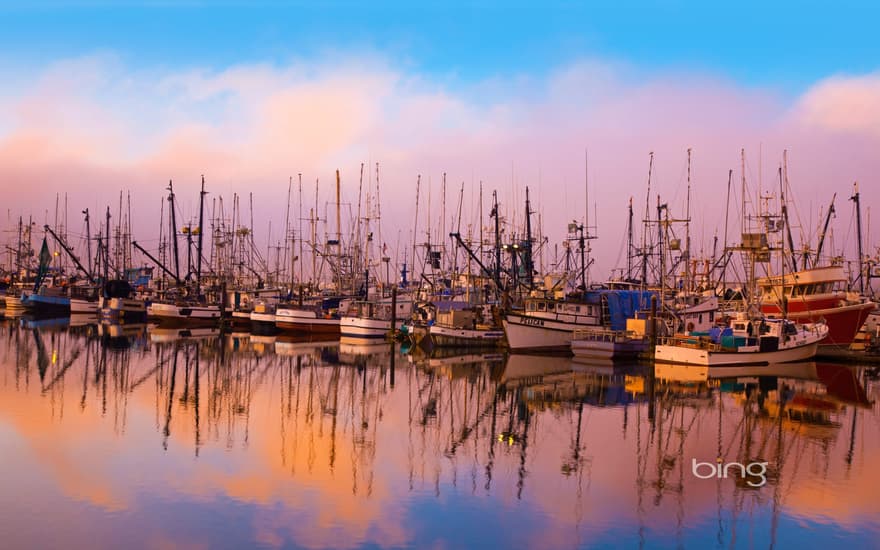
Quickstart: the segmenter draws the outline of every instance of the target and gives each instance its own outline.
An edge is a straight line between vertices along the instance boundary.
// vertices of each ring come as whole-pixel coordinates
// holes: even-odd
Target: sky
[[[354,212],[361,164],[365,163],[367,188],[379,164],[382,239],[400,257],[414,229],[423,236],[430,220],[435,236],[457,224],[460,199],[462,233],[479,231],[479,184],[484,188],[483,224],[488,223],[489,197],[494,190],[508,219],[522,222],[526,185],[541,228],[553,244],[564,237],[568,221],[585,219],[585,187],[589,188],[590,225],[595,227],[593,278],[601,279],[626,262],[621,253],[630,196],[639,219],[644,212],[650,152],[654,153],[650,204],[659,193],[678,219],[686,217],[687,149],[692,149],[691,228],[695,254],[711,255],[714,237],[723,238],[728,171],[734,169],[731,219],[738,219],[738,187],[745,178],[752,206],[759,191],[777,190],[777,170],[786,150],[796,241],[815,243],[825,208],[837,192],[831,252],[852,255],[854,239],[850,194],[858,180],[865,214],[876,201],[877,147],[880,143],[880,77],[873,25],[880,9],[871,3],[741,3],[729,6],[682,2],[569,3],[481,2],[366,3],[346,2],[43,2],[0,5],[0,179],[6,211],[0,226],[10,229],[20,214],[52,223],[58,194],[67,193],[70,231],[82,231],[79,210],[102,211],[109,203],[118,206],[120,190],[131,194],[136,239],[156,243],[161,198],[169,180],[174,180],[184,218],[196,216],[199,179],[204,174],[211,199],[253,195],[256,238],[267,245],[280,237],[291,176],[296,209],[298,174],[302,174],[305,218],[319,184],[318,212],[323,217],[334,192],[335,170],[340,170],[344,200]],[[416,182],[420,177],[420,220],[415,220]],[[440,208],[443,174],[447,178],[445,216]],[[873,229],[868,223],[866,239],[873,254]]]

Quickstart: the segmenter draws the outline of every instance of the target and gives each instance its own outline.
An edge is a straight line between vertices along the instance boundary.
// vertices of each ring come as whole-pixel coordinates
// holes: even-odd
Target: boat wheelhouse
[[[757,279],[760,295],[762,312],[768,317],[786,317],[797,323],[806,324],[824,321],[828,328],[828,336],[821,345],[849,346],[852,342],[876,304],[859,295],[847,291],[847,279],[843,266],[833,265],[789,273],[782,275]]]

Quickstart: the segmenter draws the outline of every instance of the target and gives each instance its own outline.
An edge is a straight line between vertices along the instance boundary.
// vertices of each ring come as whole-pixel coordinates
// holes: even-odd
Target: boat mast
[[[726,199],[725,212],[724,235],[724,262],[719,282],[723,285],[722,286],[726,284],[725,277],[726,279],[726,270],[730,255],[730,251],[728,249],[728,237],[729,215],[730,194],[732,186],[732,180],[733,170],[729,168]]]
[[[18,232],[18,243],[16,251],[16,266],[17,278],[19,278],[21,273],[22,263],[22,248],[23,244],[22,239],[23,225],[23,221],[22,216],[19,217]]]
[[[649,219],[650,215],[650,200],[651,180],[654,154],[653,151],[649,153],[649,166],[647,182],[647,189],[645,215],[643,224],[642,253],[642,290],[645,290],[647,283],[647,268],[648,246],[647,240]]]
[[[342,291],[342,281],[341,258],[342,254],[341,235],[341,183],[339,170],[337,168],[336,173],[336,202],[337,224],[336,240],[337,286],[337,290],[340,294]]]
[[[495,217],[495,282],[499,285],[498,292],[501,292],[500,284],[501,262],[500,226],[497,196],[497,191],[493,191],[493,199],[494,205],[490,215]]]
[[[787,319],[788,310],[787,305],[785,270],[785,244],[780,242],[781,266],[781,292],[780,303],[783,319]],[[788,229],[786,206],[784,196],[783,169],[781,166],[779,172],[780,198],[782,205],[782,212],[786,227]],[[797,267],[794,258],[794,251],[792,250],[793,273]],[[787,340],[787,336],[783,330],[783,338]]]
[[[287,199],[285,221],[285,228],[283,236],[285,243],[289,242],[289,246],[285,246],[285,251],[284,262],[287,263],[288,258],[290,261],[289,267],[290,287],[290,292],[292,295],[293,290],[295,261],[294,259],[295,237],[291,235],[290,224],[290,203],[292,187],[292,176],[290,176],[289,181]]]
[[[90,226],[90,222],[89,211],[87,207],[83,212],[85,216],[86,234],[87,253],[88,269],[88,274],[89,278],[92,278],[92,258],[91,245]]]
[[[533,268],[532,245],[531,214],[529,192],[528,186],[527,185],[525,190],[526,196],[526,209],[525,213],[526,225],[526,240],[525,244],[523,268],[528,279],[528,288],[531,290],[534,286]]]
[[[301,286],[304,276],[304,265],[302,225],[303,220],[302,213],[302,174],[298,172],[298,221],[299,251],[299,259],[300,275],[299,280]],[[291,277],[291,290],[292,292],[294,278],[292,272]],[[290,254],[294,254],[292,250]]]
[[[823,247],[825,238],[831,218],[835,211],[834,203],[836,198],[836,193],[834,193],[822,230],[817,248],[816,254],[813,260],[813,266],[814,268],[819,261],[820,255]],[[805,261],[805,269],[806,267],[806,259]]]
[[[420,173],[417,178],[415,209],[414,225],[412,235],[412,265],[415,266],[416,262],[416,246],[417,236],[418,218],[419,204],[420,182]]]
[[[206,194],[205,187],[205,182],[204,175],[202,175],[201,180],[200,202],[199,209],[199,217],[197,251],[197,259],[196,278],[197,284],[200,288],[201,282],[202,261],[203,245],[204,199]]]
[[[860,207],[860,196],[857,181],[854,184],[854,192],[850,200],[854,202],[856,212],[857,234],[858,256],[859,274],[858,278],[859,282],[860,295],[864,295],[865,291],[864,286],[863,254],[862,241],[861,214]]]
[[[627,239],[628,237],[627,252],[627,278],[628,280],[632,278],[632,274],[633,230],[633,200],[631,196],[629,199],[628,212]]]
[[[175,271],[174,272],[176,282],[180,280],[179,257],[179,249],[177,237],[176,221],[175,204],[173,188],[173,184],[170,179],[168,189],[169,193],[168,202],[169,200],[170,219],[170,232],[169,237],[172,239]],[[109,208],[108,210],[108,239],[109,237]]]
[[[581,250],[581,276],[584,293],[587,289],[587,280],[586,276],[587,266],[587,257],[589,241],[589,196],[588,173],[588,151],[585,147],[585,211],[584,226],[581,232],[581,238],[580,242]]]
[[[686,212],[686,218],[685,222],[686,232],[684,259],[685,275],[684,286],[687,292],[692,291],[692,284],[690,268],[691,250],[690,223],[690,211],[692,160],[692,149],[688,147],[687,152],[688,165],[687,163],[687,189]]]
[[[109,278],[109,259],[110,229],[110,207],[107,205],[106,214],[105,236],[104,245],[104,279],[106,282]]]
[[[783,220],[784,224],[791,256],[792,272],[797,271],[797,262],[791,227],[789,220],[787,205],[785,198],[785,191],[789,189],[789,184],[787,172],[787,150],[783,150],[783,165],[781,171],[781,195]],[[804,269],[806,269],[807,261],[807,255],[805,251],[803,261]]]

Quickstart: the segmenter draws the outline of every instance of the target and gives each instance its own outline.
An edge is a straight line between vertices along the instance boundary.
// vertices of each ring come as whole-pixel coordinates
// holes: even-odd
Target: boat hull
[[[98,310],[98,300],[87,300],[74,298],[70,298],[70,314],[96,314]]]
[[[612,333],[598,333],[594,335],[587,335],[572,340],[571,347],[572,353],[578,358],[605,359],[613,359],[636,358],[648,351],[650,343],[644,338],[632,338],[624,335]]]
[[[136,299],[126,298],[100,298],[98,304],[98,314],[101,320],[113,324],[119,324],[142,323],[146,320],[147,314],[147,308],[145,302]]]
[[[37,315],[67,315],[71,312],[70,298],[65,296],[46,296],[32,293],[22,296],[21,303],[25,309]]]
[[[430,339],[430,345],[437,347],[496,347],[503,344],[505,335],[503,330],[487,330],[456,328],[437,325],[433,325],[428,328],[426,339]]]
[[[276,312],[276,318],[275,323],[277,328],[283,332],[311,333],[332,335],[340,333],[340,318],[331,316],[327,317],[319,317],[314,311],[306,310],[284,309],[278,309]]]
[[[655,349],[655,361],[665,363],[711,366],[722,366],[755,365],[801,361],[808,360],[816,355],[818,348],[818,342],[769,352],[748,352],[734,351],[728,352],[720,351],[716,352],[703,349],[669,345],[658,345]]]
[[[221,315],[220,308],[215,306],[181,305],[164,303],[154,303],[147,307],[147,316],[156,320],[162,325],[171,326],[211,326],[219,323]]]
[[[386,320],[357,317],[342,317],[340,321],[340,334],[345,337],[378,339],[387,337],[392,330],[391,320]],[[404,321],[401,319],[395,323],[395,330],[399,330]]]
[[[571,351],[571,343],[574,331],[579,328],[584,328],[584,325],[537,318],[516,314],[508,314],[502,321],[508,345],[513,351]]]
[[[251,329],[254,334],[263,335],[272,335],[277,334],[278,330],[276,323],[276,313],[262,313],[252,312],[250,315]]]
[[[829,329],[829,335],[820,345],[825,346],[848,346],[854,341],[858,332],[876,305],[870,301],[843,306],[819,308],[819,304],[812,304],[812,308],[789,308],[788,315],[789,319],[799,324],[815,323],[823,320]],[[762,309],[766,315],[781,315],[779,308],[774,304],[763,304]]]

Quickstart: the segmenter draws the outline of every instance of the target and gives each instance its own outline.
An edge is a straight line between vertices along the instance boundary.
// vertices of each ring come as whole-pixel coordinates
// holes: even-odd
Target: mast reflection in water
[[[0,517],[5,547],[154,547],[172,545],[220,547],[379,547],[473,546],[555,548],[607,546],[664,546],[731,547],[851,544],[866,548],[880,540],[880,438],[876,370],[816,363],[712,371],[706,368],[583,364],[561,357],[472,353],[446,356],[403,354],[398,346],[347,341],[303,341],[211,331],[162,331],[143,326],[115,327],[19,319],[0,322],[0,439],[2,446]],[[755,488],[737,475],[701,479],[692,473],[692,462],[766,462],[766,484]]]

